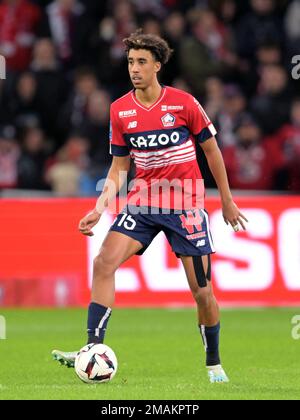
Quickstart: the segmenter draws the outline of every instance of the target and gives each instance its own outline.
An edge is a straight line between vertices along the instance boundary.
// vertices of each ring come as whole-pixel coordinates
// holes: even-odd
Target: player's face
[[[128,66],[130,77],[134,87],[137,89],[145,89],[157,80],[157,74],[161,67],[161,63],[157,62],[150,51],[141,49],[142,50],[135,50],[131,49],[128,54]]]

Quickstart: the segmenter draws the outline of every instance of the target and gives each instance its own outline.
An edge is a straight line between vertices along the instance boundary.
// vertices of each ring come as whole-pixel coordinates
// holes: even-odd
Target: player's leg
[[[198,321],[199,329],[202,337],[206,352],[206,364],[209,376],[211,382],[229,382],[227,377],[221,366],[219,351],[220,319],[219,307],[214,295],[210,279],[210,256],[204,256],[191,257],[187,256],[181,256],[181,258],[186,274],[190,288],[197,305]]]
[[[103,343],[108,322],[111,315],[115,294],[115,273],[119,266],[142,249],[143,245],[138,241],[120,232],[110,231],[105,239],[98,255],[94,261],[92,292],[92,301],[89,306],[88,313],[88,343]],[[54,359],[69,367],[74,367],[75,359],[78,352],[67,352],[55,350],[52,353]]]
[[[89,306],[88,317],[88,343],[103,343],[105,333],[115,299],[115,273],[122,263],[123,263],[143,248],[143,245],[138,241],[122,233],[114,231],[110,231],[105,239],[98,255],[94,261],[92,292],[92,301]]]
[[[219,323],[220,319],[219,307],[213,292],[210,280],[209,270],[210,260],[210,256],[199,256],[195,257],[181,256],[181,258],[192,294],[197,304],[199,326],[200,325],[214,326]]]

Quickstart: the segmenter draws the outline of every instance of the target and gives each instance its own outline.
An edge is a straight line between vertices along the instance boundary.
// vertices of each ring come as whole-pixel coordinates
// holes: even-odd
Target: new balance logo
[[[201,247],[205,246],[206,242],[204,239],[203,240],[199,240],[197,243],[196,247]]]
[[[137,127],[137,121],[133,121],[128,124],[128,129],[133,129]]]
[[[4,58],[1,54],[0,56],[0,80],[5,80],[6,78],[6,63],[5,56]]]

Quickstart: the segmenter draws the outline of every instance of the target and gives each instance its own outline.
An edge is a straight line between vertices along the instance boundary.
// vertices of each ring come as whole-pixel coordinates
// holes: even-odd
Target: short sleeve
[[[113,110],[111,106],[110,115],[110,154],[114,156],[120,156],[118,157],[126,156],[130,154],[129,150],[123,137],[122,130]]]
[[[203,143],[217,134],[217,131],[204,110],[200,104],[197,99],[190,95],[188,103],[188,127],[191,132],[199,143]]]

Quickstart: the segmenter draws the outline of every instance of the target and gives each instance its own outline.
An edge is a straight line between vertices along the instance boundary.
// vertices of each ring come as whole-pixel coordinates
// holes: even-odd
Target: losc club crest
[[[176,119],[175,116],[169,113],[166,113],[161,119],[162,122],[164,127],[173,127],[175,123]]]

